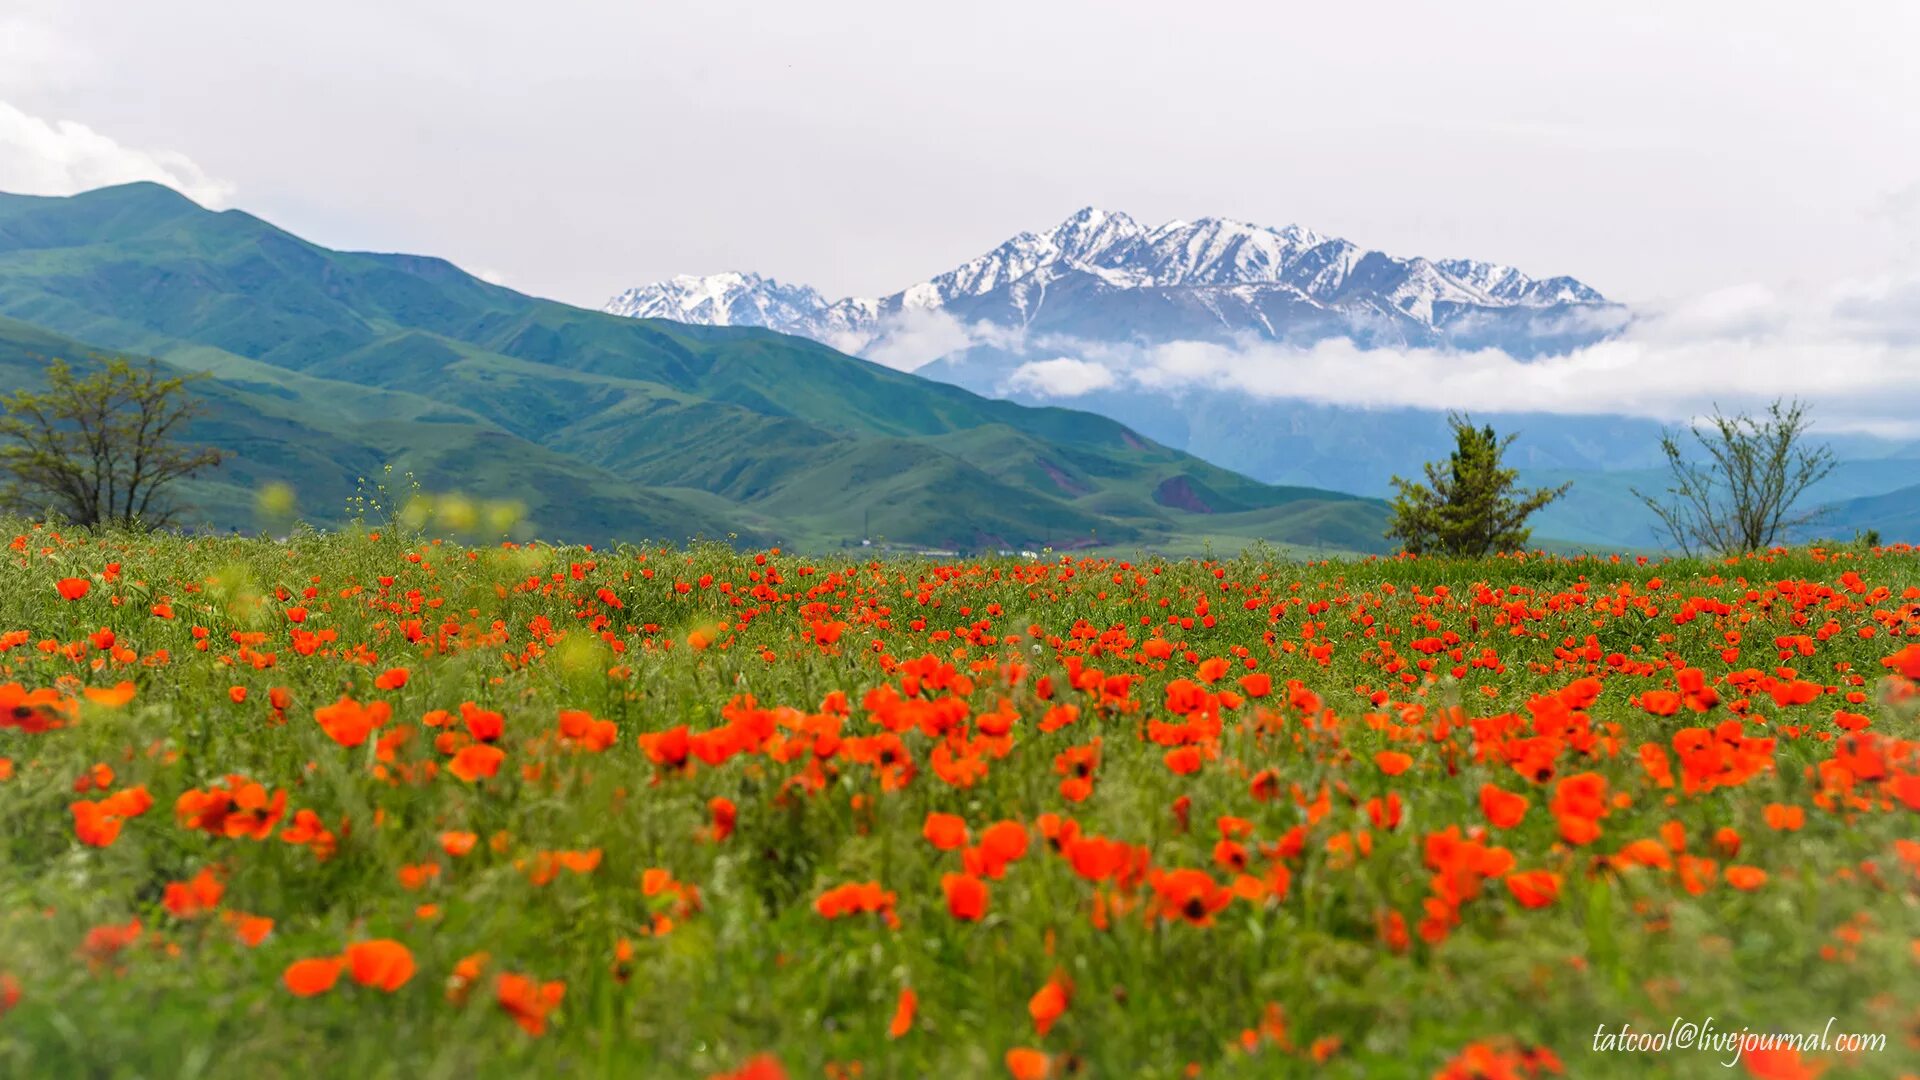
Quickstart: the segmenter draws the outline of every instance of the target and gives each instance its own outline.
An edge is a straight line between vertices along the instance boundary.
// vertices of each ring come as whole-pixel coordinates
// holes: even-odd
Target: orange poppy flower
[[[1051,1065],[1048,1055],[1039,1050],[1025,1047],[1009,1049],[1005,1056],[1005,1064],[1013,1080],[1046,1080],[1049,1074]]]
[[[1194,869],[1181,869],[1170,872],[1154,872],[1150,880],[1157,895],[1158,911],[1163,919],[1182,919],[1196,926],[1211,926],[1214,916],[1232,902],[1232,891],[1219,885],[1207,872]]]
[[[1920,643],[1910,644],[1893,654],[1882,659],[1879,663],[1905,678],[1920,681]]]
[[[223,915],[223,920],[232,927],[237,938],[249,948],[257,947],[269,936],[275,924],[273,919],[267,917],[247,915],[234,912],[228,912]]]
[[[377,701],[368,706],[364,706],[343,694],[337,701],[314,711],[314,716],[328,736],[343,747],[352,748],[362,745],[375,727],[384,724],[391,714],[391,707],[386,701]]]
[[[430,881],[439,876],[441,867],[436,863],[404,864],[398,868],[397,875],[402,888],[408,891],[417,891],[425,887]]]
[[[911,987],[902,987],[894,1013],[889,1026],[889,1038],[897,1039],[910,1032],[917,1007],[917,995]]]
[[[1504,829],[1516,827],[1524,818],[1531,802],[1524,796],[1506,791],[1490,783],[1482,786],[1480,793],[1480,803],[1483,814],[1494,827]]]
[[[283,971],[282,981],[292,993],[301,997],[310,997],[330,990],[336,983],[345,966],[345,961],[340,956],[298,960]]]
[[[163,896],[163,904],[171,914],[180,919],[192,919],[209,913],[217,906],[224,892],[224,886],[209,868],[203,868],[191,881],[167,883]]]
[[[548,1015],[560,1006],[565,997],[566,985],[561,981],[538,982],[526,975],[508,972],[499,975],[495,986],[497,1003],[505,1011],[530,1035],[539,1036],[545,1033]]]
[[[748,1060],[738,1069],[731,1072],[712,1074],[707,1080],[788,1080],[788,1073],[777,1058],[769,1054],[758,1054]],[[828,1072],[830,1080],[847,1080],[847,1076],[836,1076],[830,1064]],[[859,1072],[856,1068],[848,1075],[857,1077]]]
[[[110,708],[123,706],[132,700],[136,693],[135,683],[129,681],[122,681],[109,688],[87,687],[83,692],[87,700],[97,705]]]
[[[1628,866],[1642,866],[1660,869],[1668,869],[1672,863],[1671,854],[1668,848],[1660,842],[1649,838],[1641,838],[1633,841],[1624,846],[1613,858],[1616,863]]]
[[[968,841],[968,830],[964,820],[956,815],[934,812],[930,812],[925,819],[922,832],[924,838],[939,850],[954,850],[965,846]]]
[[[68,601],[76,601],[86,596],[92,587],[86,578],[61,578],[56,584],[57,591],[61,598]]]
[[[664,731],[643,734],[638,737],[639,746],[647,753],[650,760],[656,765],[676,770],[686,766],[691,749],[691,742],[688,728],[684,724]]]
[[[448,764],[448,770],[464,782],[473,783],[496,775],[505,757],[505,752],[496,747],[485,743],[473,743],[461,749]]]
[[[1045,1036],[1070,1005],[1071,986],[1057,973],[1029,999],[1028,1012],[1034,1023],[1037,1035]]]
[[[81,951],[93,966],[104,964],[138,941],[144,933],[143,924],[137,918],[124,925],[104,925],[91,928],[84,939]]]
[[[1505,881],[1510,892],[1523,907],[1531,909],[1549,906],[1557,900],[1560,887],[1560,875],[1548,871],[1536,870],[1509,874]]]
[[[850,882],[829,889],[815,900],[815,911],[825,918],[834,919],[865,913],[880,914],[890,926],[897,926],[898,920],[894,912],[897,894],[882,889],[878,882]]]
[[[1665,690],[1651,690],[1640,694],[1640,701],[1643,708],[1653,715],[1661,717],[1671,717],[1679,711],[1682,703],[1681,695],[1677,691]]]
[[[1029,849],[1030,837],[1025,827],[1017,821],[1003,820],[987,827],[981,835],[980,849],[986,855],[989,866],[1001,870],[1008,864],[1023,858]],[[998,877],[1000,873],[992,873],[988,876]]]
[[[735,831],[737,820],[737,808],[731,800],[724,797],[715,797],[709,801],[710,825],[709,835],[714,842],[726,841]]]
[[[1177,775],[1186,776],[1196,772],[1203,766],[1203,757],[1199,748],[1192,746],[1182,746],[1167,752],[1163,759],[1168,769]]]
[[[391,993],[410,980],[415,971],[415,962],[409,949],[400,942],[389,939],[376,939],[352,944],[346,949],[345,958],[351,969],[351,975],[355,982],[364,986],[374,986]]]
[[[448,1000],[457,1004],[464,1003],[473,986],[477,982],[489,959],[487,952],[477,952],[464,957],[457,961],[447,980],[445,993]]]

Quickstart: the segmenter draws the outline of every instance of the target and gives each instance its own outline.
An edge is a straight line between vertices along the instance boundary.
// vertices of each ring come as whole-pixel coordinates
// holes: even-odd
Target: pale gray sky
[[[1920,6],[1902,2],[1316,3],[1032,0],[616,3],[579,0],[333,0],[321,6],[234,0],[0,0],[0,189],[60,191],[149,174],[255,212],[329,246],[436,253],[530,292],[595,306],[619,289],[681,272],[753,269],[840,295],[890,292],[1090,203],[1154,221],[1216,214],[1275,226],[1293,221],[1392,252],[1504,260],[1535,274],[1570,273],[1627,302],[1659,301],[1754,282],[1778,289],[1912,268],[1920,251]]]

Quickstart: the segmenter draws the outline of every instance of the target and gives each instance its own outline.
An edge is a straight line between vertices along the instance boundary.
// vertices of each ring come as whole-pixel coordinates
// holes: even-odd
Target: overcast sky
[[[148,174],[206,200],[240,206],[328,246],[435,253],[530,292],[595,306],[620,289],[675,274],[750,268],[838,295],[887,293],[1092,203],[1151,222],[1216,214],[1271,225],[1296,222],[1394,253],[1508,261],[1535,275],[1569,273],[1626,302],[1655,302],[1753,282],[1777,288],[1913,269],[1920,248],[1920,4],[1688,2],[1651,4],[1069,2],[585,2],[581,0],[333,0],[327,3],[0,0],[0,189],[60,192]]]

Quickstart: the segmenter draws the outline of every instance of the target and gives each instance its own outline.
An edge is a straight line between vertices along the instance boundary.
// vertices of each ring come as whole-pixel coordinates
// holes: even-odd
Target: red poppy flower
[[[982,918],[986,912],[989,894],[987,885],[980,879],[970,874],[950,873],[942,876],[942,886],[946,896],[949,912],[952,917],[965,921],[976,921]]]

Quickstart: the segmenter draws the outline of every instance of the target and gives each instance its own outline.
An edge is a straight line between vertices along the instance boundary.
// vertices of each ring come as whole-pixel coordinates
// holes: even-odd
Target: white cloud
[[[1002,392],[1026,393],[1059,398],[1070,398],[1113,386],[1119,380],[1113,371],[1100,363],[1068,357],[1024,363],[1010,375]]]
[[[186,155],[171,151],[142,150],[126,146],[84,124],[69,120],[50,121],[31,115],[6,102],[0,100],[0,190],[19,194],[66,195],[103,186],[140,181],[158,181],[207,206],[223,207],[234,193],[233,184],[211,177]]]
[[[911,372],[937,359],[980,345],[989,345],[1005,349],[1018,349],[1021,344],[1019,332],[980,321],[969,326],[950,313],[939,309],[920,308],[900,311],[887,316],[863,341],[827,341],[830,345],[898,370]]]
[[[1066,355],[1017,368],[1007,388],[1044,396],[1069,397],[1112,384],[1168,394],[1199,387],[1269,399],[1292,399],[1347,406],[1634,416],[1672,422],[1699,416],[1715,407],[1754,408],[1781,396],[1808,400],[1821,427],[1893,435],[1920,435],[1920,277],[1889,276],[1845,282],[1817,293],[1784,295],[1756,285],[1731,288],[1637,317],[1619,336],[1558,356],[1522,360],[1497,350],[1363,349],[1346,339],[1327,340],[1301,349],[1248,338],[1234,344],[1182,342],[1142,347],[1048,341],[1048,351]]]

